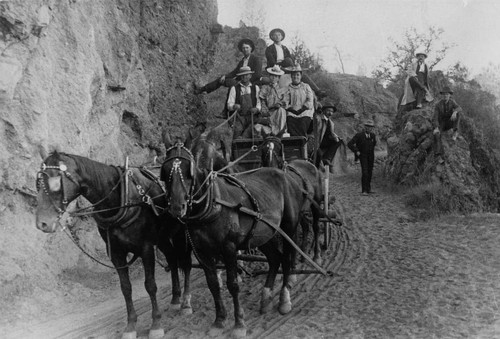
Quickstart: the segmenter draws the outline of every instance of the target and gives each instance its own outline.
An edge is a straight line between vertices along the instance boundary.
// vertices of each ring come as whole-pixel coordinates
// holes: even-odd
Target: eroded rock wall
[[[39,288],[53,288],[57,274],[81,260],[86,264],[92,265],[62,234],[47,235],[35,229],[34,212],[35,176],[41,162],[40,147],[50,151],[55,148],[111,164],[123,164],[126,155],[135,166],[148,161],[162,149],[160,143],[161,125],[175,135],[183,135],[186,127],[205,117],[205,104],[192,94],[193,81],[209,67],[218,37],[216,17],[216,0],[185,1],[119,0],[13,0],[0,2],[0,249],[3,259],[0,264],[1,300],[32,294]],[[103,247],[103,242],[95,238],[86,245]],[[89,227],[80,227],[82,232],[87,232]],[[84,220],[77,223],[92,223]]]

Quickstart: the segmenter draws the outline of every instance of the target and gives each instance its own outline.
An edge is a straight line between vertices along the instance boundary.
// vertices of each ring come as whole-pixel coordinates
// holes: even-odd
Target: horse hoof
[[[191,307],[185,307],[187,308],[182,308],[181,310],[181,314],[185,316],[185,315],[189,315],[193,314],[193,311]]]
[[[122,339],[135,339],[137,338],[137,334],[136,331],[131,331],[133,332],[124,332],[122,336]]]
[[[233,328],[232,334],[233,338],[242,338],[246,337],[247,329],[244,327]]]
[[[294,284],[297,282],[297,275],[295,274],[291,274],[293,275],[290,275],[288,279],[289,283]]]
[[[181,304],[179,303],[177,304],[171,304],[170,307],[172,310],[180,310],[181,308]]]
[[[164,337],[165,333],[163,329],[164,328],[159,328],[161,329],[152,329],[149,331],[149,335],[148,338],[151,339],[159,339]]]
[[[266,303],[261,303],[260,312],[260,314],[265,314],[272,310],[272,307],[273,305],[271,300]]]
[[[288,314],[292,309],[292,304],[290,303],[284,303],[279,306],[279,313],[282,315]]]
[[[322,265],[322,261],[323,261],[321,257],[317,257],[319,258],[315,258],[313,261],[320,266]]]
[[[221,327],[212,326],[209,330],[208,332],[208,336],[213,337],[217,337],[221,336],[225,328]]]

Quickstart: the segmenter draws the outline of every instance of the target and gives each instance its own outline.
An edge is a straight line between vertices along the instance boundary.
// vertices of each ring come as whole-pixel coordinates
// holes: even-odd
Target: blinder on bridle
[[[68,198],[66,192],[63,178],[67,178],[80,188],[80,185],[67,170],[68,170],[67,166],[63,163],[59,162],[59,166],[47,165],[43,162],[37,174],[36,185],[37,192],[43,189],[44,193],[48,196],[53,206],[58,213],[62,215],[66,210],[68,203]],[[48,188],[46,184],[44,178],[50,179],[55,177],[51,177],[46,171],[48,169],[52,169],[57,170],[60,172],[58,176],[60,177],[60,189],[51,190],[51,183],[49,182]],[[53,193],[57,191],[62,191],[62,200],[63,210],[58,206],[53,199],[50,193]]]
[[[267,153],[269,157],[269,160],[271,160],[273,155],[277,160],[280,167],[280,168],[284,165],[285,159],[284,149],[283,145],[278,137],[270,136],[268,136],[265,141],[267,144]],[[280,150],[277,151],[281,154],[278,155],[276,151],[276,145],[280,145]]]

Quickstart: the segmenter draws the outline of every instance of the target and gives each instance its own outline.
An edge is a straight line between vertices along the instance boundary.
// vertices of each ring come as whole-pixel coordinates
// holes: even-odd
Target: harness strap
[[[227,182],[238,187],[244,191],[249,197],[255,211],[260,215],[260,211],[259,206],[257,201],[249,191],[244,183],[233,176],[227,175],[221,175]],[[250,250],[250,242],[251,238],[253,238],[257,224],[257,219],[255,219],[250,230],[247,234],[244,241],[248,250]],[[240,208],[246,208],[244,207],[240,205]],[[251,212],[253,210],[247,209]]]
[[[321,267],[317,264],[306,254],[301,250],[299,246],[295,244],[295,243],[279,226],[264,218],[263,218],[261,214],[248,208],[241,206],[237,204],[236,205],[216,198],[215,201],[220,204],[227,207],[232,208],[238,208],[238,211],[251,216],[255,218],[256,221],[261,221],[265,223],[271,227],[283,237],[296,250],[315,268],[322,274],[326,276],[327,272]]]

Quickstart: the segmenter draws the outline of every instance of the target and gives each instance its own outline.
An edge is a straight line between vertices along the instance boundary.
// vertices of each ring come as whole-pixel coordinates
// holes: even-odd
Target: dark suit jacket
[[[376,137],[374,133],[370,133],[367,139],[366,134],[363,130],[363,132],[358,133],[349,141],[347,145],[350,150],[355,153],[358,151],[360,152],[360,157],[374,157],[374,149],[376,145]]]
[[[251,54],[248,61],[248,65],[254,73],[252,75],[250,82],[255,83],[260,80],[262,72],[262,62],[259,57],[255,56],[256,55]],[[235,69],[229,73],[225,75],[227,79],[228,78],[235,78],[237,73],[239,73],[239,71],[243,64],[243,59],[245,58],[242,58],[239,62]]]
[[[445,99],[441,99],[435,106],[434,114],[433,119],[434,127],[439,126],[440,123],[444,121],[448,121],[451,117],[454,111],[461,112],[462,108],[456,103],[456,101],[450,98],[449,102],[446,105]]]
[[[266,48],[265,54],[267,62],[267,67],[273,67],[277,62],[277,52],[274,43]],[[291,54],[287,47],[283,45],[282,46],[283,50],[284,58],[291,58]]]

